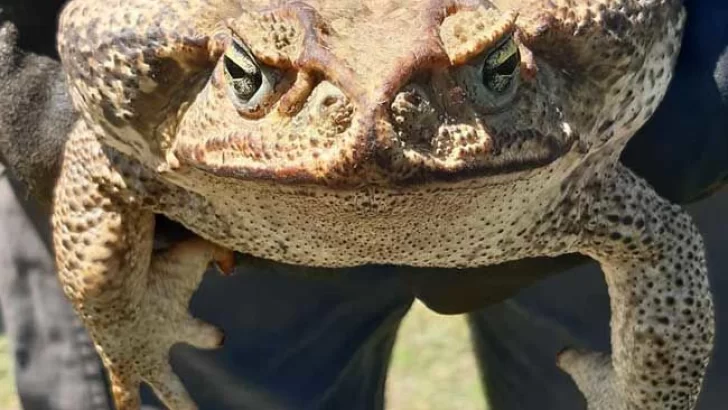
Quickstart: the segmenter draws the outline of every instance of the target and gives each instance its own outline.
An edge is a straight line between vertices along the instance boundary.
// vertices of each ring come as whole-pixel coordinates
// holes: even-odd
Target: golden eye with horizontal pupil
[[[235,96],[243,103],[250,101],[255,95],[261,87],[263,83],[263,73],[250,54],[239,42],[233,40],[233,46],[224,54],[224,69],[225,77]]]
[[[482,80],[484,85],[493,92],[499,94],[506,92],[514,82],[520,62],[520,53],[517,45],[511,36],[498,45],[488,54],[484,60],[482,70]]]

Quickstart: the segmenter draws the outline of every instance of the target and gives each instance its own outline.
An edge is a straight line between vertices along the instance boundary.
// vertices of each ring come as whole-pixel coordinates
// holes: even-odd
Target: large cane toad
[[[568,0],[420,1],[72,0],[60,18],[59,50],[76,107],[82,116],[68,141],[55,199],[54,234],[60,276],[66,292],[89,329],[111,377],[115,399],[120,409],[139,408],[138,383],[147,382],[172,409],[196,407],[168,363],[168,349],[178,341],[209,349],[221,344],[221,331],[190,316],[186,305],[211,259],[229,269],[232,250],[280,262],[317,267],[339,267],[378,263],[426,267],[460,268],[484,266],[523,258],[579,252],[599,261],[605,274],[612,302],[612,356],[567,350],[557,359],[586,396],[590,409],[693,409],[713,344],[713,314],[701,237],[685,212],[664,200],[617,161],[623,146],[651,115],[666,90],[680,43],[684,14],[679,0]],[[154,214],[164,214],[201,237],[153,255]]]

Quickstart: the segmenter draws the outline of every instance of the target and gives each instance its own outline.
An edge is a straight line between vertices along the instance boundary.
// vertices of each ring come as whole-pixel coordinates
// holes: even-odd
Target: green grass
[[[473,352],[465,316],[442,316],[434,313],[417,301],[413,306],[403,323],[395,346],[386,389],[387,409],[398,410],[483,410],[487,408]]]
[[[4,335],[0,335],[0,410],[15,410],[20,408],[15,388],[13,368],[13,362],[11,359],[11,348],[7,339]]]
[[[430,311],[420,303],[415,303],[403,323],[396,343],[386,388],[387,410],[483,410],[487,408],[484,398],[464,316],[440,316]],[[0,410],[20,410],[15,388],[10,347],[6,337],[0,335]]]

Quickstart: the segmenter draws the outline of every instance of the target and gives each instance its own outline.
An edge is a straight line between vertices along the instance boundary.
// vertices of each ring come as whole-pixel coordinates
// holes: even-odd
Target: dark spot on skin
[[[624,126],[628,126],[638,118],[641,112],[640,110],[636,111],[624,122]]]
[[[117,116],[115,108],[112,105],[108,100],[103,100],[100,105],[101,107],[103,116],[106,121],[113,126],[121,128],[125,123],[125,121]]]
[[[599,125],[598,131],[599,133],[603,133],[609,129],[614,123],[614,120],[612,119],[608,119],[610,120],[606,120]]]

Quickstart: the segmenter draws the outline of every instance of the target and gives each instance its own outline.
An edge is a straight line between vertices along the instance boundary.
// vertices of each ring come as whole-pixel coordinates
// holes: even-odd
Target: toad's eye
[[[502,94],[509,90],[515,81],[520,62],[520,53],[517,45],[511,36],[502,42],[489,53],[483,61],[482,73],[482,80],[484,85],[491,91],[497,94]]]
[[[235,96],[241,103],[246,103],[250,101],[262,87],[264,80],[262,71],[249,52],[238,41],[232,41],[232,47],[225,53],[224,60],[224,72],[228,85]]]

